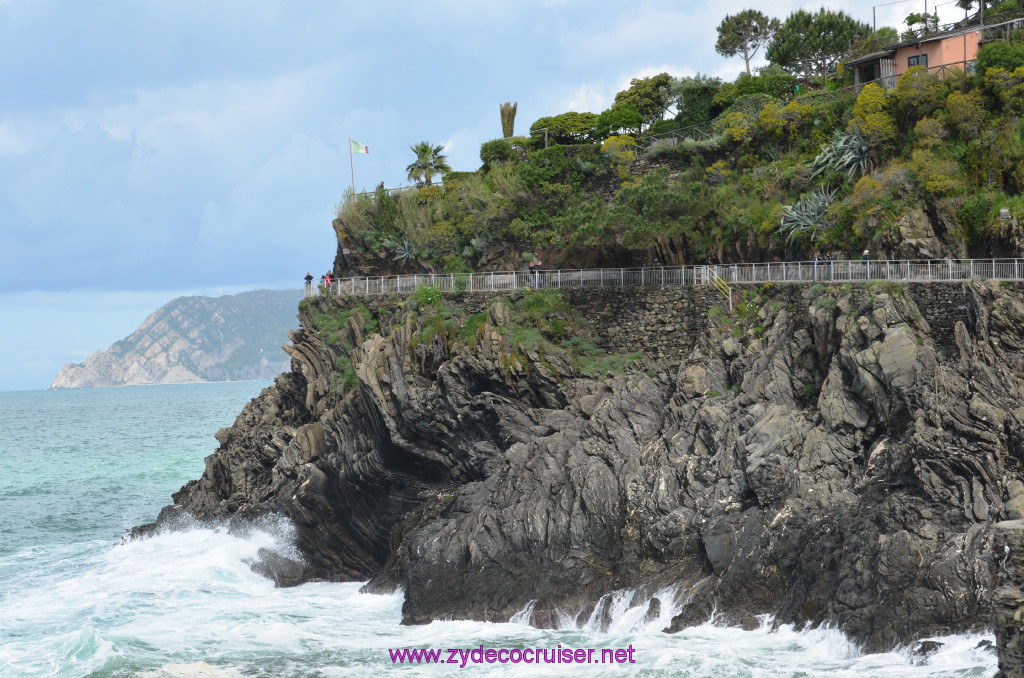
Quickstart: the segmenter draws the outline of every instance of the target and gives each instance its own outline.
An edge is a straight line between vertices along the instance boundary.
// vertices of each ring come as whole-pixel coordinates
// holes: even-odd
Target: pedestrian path
[[[581,269],[546,270],[534,273],[526,271],[503,271],[453,274],[419,274],[344,278],[332,280],[329,293],[339,295],[409,294],[422,286],[431,286],[444,291],[489,293],[534,288],[572,289],[606,287],[709,285],[727,289],[733,285],[773,283],[841,282],[864,283],[870,281],[920,282],[960,282],[980,278],[1014,281],[1024,280],[1024,259],[947,259],[943,260],[862,260],[779,262],[668,267]]]

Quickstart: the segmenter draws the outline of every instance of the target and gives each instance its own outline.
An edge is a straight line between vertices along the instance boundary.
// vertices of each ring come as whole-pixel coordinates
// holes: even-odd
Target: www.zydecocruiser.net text
[[[470,664],[517,663],[534,664],[612,664],[635,663],[634,654],[635,650],[631,645],[626,648],[585,648],[573,649],[559,645],[555,648],[486,648],[482,645],[475,648],[414,649],[404,648],[388,650],[391,659],[394,664],[455,664],[463,668]]]

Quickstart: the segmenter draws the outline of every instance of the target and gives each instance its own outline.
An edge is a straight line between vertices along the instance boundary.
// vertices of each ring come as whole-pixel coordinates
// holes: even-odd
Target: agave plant
[[[799,237],[804,237],[813,241],[824,221],[829,206],[835,198],[838,189],[828,190],[821,188],[802,198],[794,205],[784,207],[779,231],[787,235],[787,242]]]
[[[828,144],[823,145],[821,151],[814,161],[813,165],[815,169],[813,177],[827,171],[845,171],[850,179],[863,174],[870,170],[871,164],[869,153],[869,145],[867,139],[857,134],[847,133],[837,130]]]
[[[404,241],[393,248],[394,255],[393,259],[399,263],[406,264],[412,261],[415,257],[414,249],[408,239],[405,239]]]

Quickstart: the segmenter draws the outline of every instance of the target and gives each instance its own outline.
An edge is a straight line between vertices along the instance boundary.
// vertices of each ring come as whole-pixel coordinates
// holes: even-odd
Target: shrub
[[[996,94],[1007,110],[1017,114],[1024,113],[1024,65],[1011,72],[1001,68],[993,68],[988,70],[984,77],[985,86],[992,92]]]
[[[882,148],[895,140],[897,133],[896,121],[888,111],[888,104],[884,89],[875,83],[869,83],[862,90],[854,106],[853,117],[850,121],[848,127],[849,132],[863,136],[872,148]]]
[[[482,143],[480,151],[480,158],[483,164],[485,170],[489,169],[492,165],[511,161],[517,157],[517,154],[511,143],[503,139],[496,139]]]
[[[755,127],[754,122],[754,118],[749,114],[741,112],[731,112],[720,118],[720,123],[722,127],[722,131],[726,139],[738,143],[746,143],[753,139]]]
[[[702,124],[712,119],[713,108],[712,101],[719,88],[718,86],[710,84],[697,84],[681,88],[679,97],[680,103],[680,113],[675,117],[680,126],[684,127]]]
[[[711,184],[719,184],[728,173],[728,166],[726,162],[720,160],[707,167],[705,171],[705,180]]]
[[[930,74],[925,66],[915,66],[910,68],[900,76],[894,94],[900,110],[908,121],[917,120],[932,113],[942,105],[946,91],[945,86],[937,75]]]
[[[956,163],[938,158],[929,150],[920,149],[913,152],[911,165],[916,176],[919,185],[926,191],[936,197],[941,197],[951,194],[959,188],[959,184],[954,180],[958,170]]]
[[[883,193],[882,184],[870,176],[866,175],[859,180],[855,186],[852,195],[851,202],[854,207],[860,207],[872,204],[879,200]]]
[[[785,136],[791,140],[797,138],[802,128],[810,118],[813,110],[810,105],[802,104],[796,100],[783,107],[773,102],[762,108],[758,115],[758,123],[761,129],[768,134],[779,137]]]
[[[947,131],[945,125],[940,121],[934,118],[927,117],[920,120],[914,127],[914,135],[916,145],[923,148],[929,148],[940,145],[947,135]]]
[[[983,77],[988,73],[989,69],[998,68],[1011,72],[1024,66],[1024,44],[1017,44],[1000,41],[996,41],[983,45],[977,52],[976,72]]]
[[[959,133],[964,141],[976,138],[980,135],[985,125],[987,116],[981,91],[972,90],[966,93],[954,90],[947,98],[946,105],[949,120]]]
[[[635,141],[633,137],[628,135],[614,135],[605,140],[601,146],[601,151],[610,157],[612,167],[616,169],[620,180],[625,180],[630,176],[626,164],[635,158]]]
[[[355,388],[358,382],[357,376],[351,359],[346,357],[340,357],[335,360],[335,370],[332,371],[332,384],[337,391],[342,392]]]
[[[758,116],[762,109],[775,101],[770,95],[762,93],[755,93],[737,96],[729,110],[730,113],[743,113],[754,118]]]
[[[419,308],[427,307],[439,303],[443,297],[442,293],[438,288],[429,286],[419,286],[416,291],[416,297]]]

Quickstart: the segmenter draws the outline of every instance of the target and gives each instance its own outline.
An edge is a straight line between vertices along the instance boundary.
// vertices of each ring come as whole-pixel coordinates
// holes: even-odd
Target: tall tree
[[[518,102],[505,102],[500,105],[500,110],[503,138],[507,139],[514,136],[514,122],[517,110]]]
[[[625,134],[636,135],[640,133],[644,120],[640,113],[631,104],[617,103],[610,108],[604,111],[596,118],[596,133],[599,139],[604,139],[613,134]]]
[[[657,75],[644,78],[635,78],[630,81],[630,87],[616,94],[614,101],[615,105],[623,104],[631,106],[641,116],[644,128],[662,119],[671,102],[670,88],[674,79],[667,73],[662,73]]]
[[[852,40],[858,36],[868,36],[872,28],[867,24],[856,20],[844,12],[822,8],[813,14],[804,10],[797,10],[790,15],[775,34],[767,49],[766,55],[770,62],[778,64],[791,72],[808,76],[826,76],[841,55],[847,51]]]
[[[432,146],[426,140],[410,147],[416,156],[416,160],[407,167],[409,181],[420,183],[430,186],[434,175],[450,172],[451,168],[447,162],[447,158],[442,152],[445,146],[441,145]]]
[[[750,62],[761,47],[770,41],[780,26],[780,22],[776,19],[768,17],[758,10],[746,9],[735,15],[727,15],[718,26],[718,39],[715,48],[718,53],[729,58],[742,53],[745,62],[747,74],[751,74]]]

